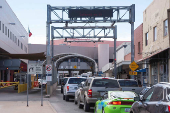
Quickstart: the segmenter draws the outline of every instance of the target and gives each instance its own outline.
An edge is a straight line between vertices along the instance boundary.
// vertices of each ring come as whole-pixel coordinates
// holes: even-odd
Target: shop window
[[[2,31],[4,34],[4,24],[2,24]]]
[[[154,33],[154,41],[158,40],[157,39],[157,27],[154,27],[153,31]]]
[[[145,35],[145,46],[149,45],[148,44],[148,31]]]
[[[7,35],[7,27],[5,25],[5,35]]]
[[[10,38],[12,41],[12,32],[10,32]]]
[[[167,18],[164,22],[164,36],[167,36],[168,32],[168,22]]]

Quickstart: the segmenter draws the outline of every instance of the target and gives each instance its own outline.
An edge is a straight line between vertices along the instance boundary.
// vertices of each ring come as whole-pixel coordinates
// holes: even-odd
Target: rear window
[[[86,79],[84,78],[70,78],[68,82],[68,84],[79,84],[84,81],[86,81]]]
[[[138,87],[138,85],[136,81],[126,80],[119,80],[119,83],[121,87]]]
[[[101,87],[114,88],[119,88],[119,84],[118,84],[117,80],[107,79],[94,79],[93,84],[92,82],[92,87]]]

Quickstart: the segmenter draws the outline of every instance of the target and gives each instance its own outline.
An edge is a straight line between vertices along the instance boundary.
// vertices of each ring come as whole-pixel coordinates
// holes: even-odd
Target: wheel
[[[97,111],[96,107],[94,107],[95,113],[97,113]]]
[[[80,104],[80,98],[81,97],[77,98],[77,104],[80,109],[84,107],[82,106],[84,105]]]
[[[63,90],[61,88],[61,93],[63,93]]]
[[[63,92],[63,100],[65,100],[65,96]]]
[[[86,101],[86,99],[84,99],[84,110],[85,112],[89,112],[90,110],[90,106]]]
[[[66,94],[65,99],[67,101],[69,101],[69,98]]]
[[[41,85],[39,85],[39,88],[41,88]]]
[[[77,102],[75,98],[74,99],[74,103],[77,104]]]
[[[102,113],[105,113],[104,108],[102,109]]]

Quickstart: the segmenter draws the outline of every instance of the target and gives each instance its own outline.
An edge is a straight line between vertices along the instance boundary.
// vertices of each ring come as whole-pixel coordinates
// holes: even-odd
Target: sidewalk
[[[43,101],[43,106],[41,106],[41,101],[29,101],[28,105],[30,106],[28,108],[27,105],[27,101],[0,101],[0,113],[12,113],[10,112],[15,113],[57,113],[50,103],[49,101]]]

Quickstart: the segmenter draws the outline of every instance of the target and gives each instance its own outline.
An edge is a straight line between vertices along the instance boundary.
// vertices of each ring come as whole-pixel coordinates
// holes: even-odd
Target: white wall
[[[123,47],[118,51],[116,53],[116,62],[118,63],[124,61],[124,59],[125,53],[124,55],[125,51],[125,48]]]
[[[25,46],[27,49],[27,53],[28,51],[28,36],[27,32],[19,20],[6,1],[7,0],[0,0],[0,6],[2,6],[2,8],[0,8],[0,21],[1,25],[0,34],[0,48],[4,49],[5,50],[10,53],[26,53]],[[23,49],[21,49],[21,42],[23,45]],[[11,40],[10,37],[10,31],[12,34]],[[12,25],[8,23],[15,23],[15,25]],[[4,34],[3,31],[3,24],[4,25]],[[9,30],[9,38],[8,35],[8,28]],[[19,41],[19,47],[18,44],[18,39]],[[5,33],[5,32],[7,32],[7,36]],[[21,37],[21,36],[25,36],[26,37]],[[7,31],[6,29],[7,27]],[[17,41],[16,39],[17,37]]]
[[[109,44],[99,44],[98,47],[98,61],[99,71],[102,71],[102,67],[109,63]]]

